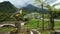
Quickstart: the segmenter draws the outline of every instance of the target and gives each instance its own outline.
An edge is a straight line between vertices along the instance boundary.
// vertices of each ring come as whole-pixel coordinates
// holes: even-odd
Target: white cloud
[[[18,7],[21,6],[27,6],[25,5],[30,4],[34,2],[31,0],[0,0],[0,2],[7,1],[9,1],[14,5]]]
[[[27,5],[28,4],[32,4],[34,0],[0,0],[0,2],[6,1],[10,1],[11,3],[17,7],[22,7]],[[59,3],[60,1],[60,0],[58,0],[52,4],[49,5],[52,5],[56,3]],[[56,8],[60,8],[60,4],[59,6],[56,6]]]
[[[57,0],[57,1],[49,5],[52,5],[56,3],[59,3],[60,1],[60,0]]]
[[[51,6],[56,3],[60,3],[60,0],[58,0],[52,4],[50,4]],[[55,8],[59,9],[57,8],[60,8],[60,5],[57,6]]]
[[[56,7],[56,8],[60,8],[60,5],[59,5],[57,6]],[[60,0],[59,0],[55,3],[60,3]]]

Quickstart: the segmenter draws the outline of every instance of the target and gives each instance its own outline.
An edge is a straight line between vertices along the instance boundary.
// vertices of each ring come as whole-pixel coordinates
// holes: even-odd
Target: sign
[[[20,11],[20,15],[22,15],[22,8]]]
[[[19,16],[19,14],[16,14],[16,16]]]

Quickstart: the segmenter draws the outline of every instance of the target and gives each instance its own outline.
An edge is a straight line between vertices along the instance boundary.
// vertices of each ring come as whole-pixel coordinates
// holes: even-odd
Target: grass
[[[24,25],[25,27],[28,26],[31,28],[38,28],[38,26],[42,27],[42,20],[33,19],[31,20],[30,20],[28,24]],[[55,27],[59,27],[60,25],[60,21],[55,21]],[[44,21],[44,26],[47,27],[49,27],[49,21]],[[51,31],[47,30],[47,31],[42,32],[42,34],[50,34]],[[60,28],[53,28],[56,30],[60,30]],[[42,30],[42,28],[39,29]],[[47,28],[45,28],[45,29],[46,29]]]
[[[38,28],[38,26],[41,27],[42,25],[42,20],[33,19],[31,20],[30,20],[28,24],[24,25],[24,27],[28,27],[27,26],[31,28]],[[14,30],[14,28],[10,27],[2,27],[4,28],[0,28],[0,32],[6,32]],[[59,27],[60,25],[60,21],[55,21],[55,27]],[[49,27],[49,21],[44,21],[44,26]],[[47,30],[47,31],[42,32],[42,34],[50,34],[51,31]],[[55,30],[60,30],[60,28],[55,28]]]
[[[42,23],[43,25],[42,20],[33,19],[31,20],[30,20],[28,24],[27,24],[23,26],[28,26],[32,28],[42,27]],[[49,27],[49,21],[44,21],[44,25],[45,27]],[[55,27],[60,26],[60,21],[55,21]]]
[[[28,26],[32,28],[35,28],[42,27],[42,23],[43,25],[42,20],[35,19],[31,19],[33,20],[30,20],[28,24],[27,24],[23,26]],[[49,22],[48,24],[49,21],[45,21],[44,24],[45,27],[49,25]]]
[[[12,27],[2,27],[4,28],[0,28],[0,32],[6,32],[14,30],[14,28]]]
[[[41,34],[50,34],[50,31],[44,31],[46,32],[42,32]]]
[[[10,28],[4,27],[6,28],[0,28],[0,32],[8,32],[14,30],[14,28]],[[52,31],[45,31],[43,32],[41,33],[43,34],[48,34]]]
[[[50,33],[55,31],[50,30],[49,32],[48,30],[46,31],[41,32],[41,34],[52,34]]]
[[[60,21],[55,21],[55,27],[60,26]]]

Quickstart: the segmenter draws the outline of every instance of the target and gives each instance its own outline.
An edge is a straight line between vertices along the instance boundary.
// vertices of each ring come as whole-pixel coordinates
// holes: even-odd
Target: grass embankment
[[[42,23],[43,25],[42,20],[35,19],[31,19],[33,20],[30,20],[28,24],[24,25],[25,26],[30,26],[28,27],[33,28],[42,27]],[[44,24],[45,27],[49,27],[50,25],[49,26],[49,21],[46,21],[45,19]],[[55,27],[59,27],[60,25],[60,21],[55,21]]]
[[[31,20],[30,20],[28,24],[24,25],[26,28],[27,26],[31,28],[36,28],[42,27],[42,23],[43,25],[42,20],[33,19]],[[55,28],[57,27],[59,27],[60,25],[60,21],[55,21],[54,24],[55,22],[55,27],[54,29],[56,30],[60,30],[60,28]],[[49,26],[49,21],[46,21],[45,19],[44,23],[44,27],[48,27],[49,29],[50,24]],[[47,30],[43,32],[41,33],[43,34],[50,34],[51,31]],[[41,29],[43,28],[39,28]]]
[[[10,27],[2,27],[1,29],[0,27],[0,32],[8,32],[14,30],[16,28]]]
[[[33,19],[31,20],[30,20],[28,24],[24,25],[24,27],[28,27],[27,26],[31,28],[35,28],[42,27],[42,20]],[[6,32],[14,30],[14,28],[8,27],[2,27],[4,28],[0,28],[0,32]],[[45,27],[49,27],[49,21],[44,21],[44,25]],[[59,27],[60,25],[60,21],[55,21],[55,27]],[[42,34],[50,34],[51,31],[47,30],[47,31],[42,32]],[[60,28],[55,28],[55,30],[60,30]]]

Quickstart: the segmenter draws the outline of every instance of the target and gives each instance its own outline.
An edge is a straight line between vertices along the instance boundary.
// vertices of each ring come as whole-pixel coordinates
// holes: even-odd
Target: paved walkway
[[[60,19],[54,19],[54,21],[60,21]],[[47,21],[51,19],[43,19]]]

